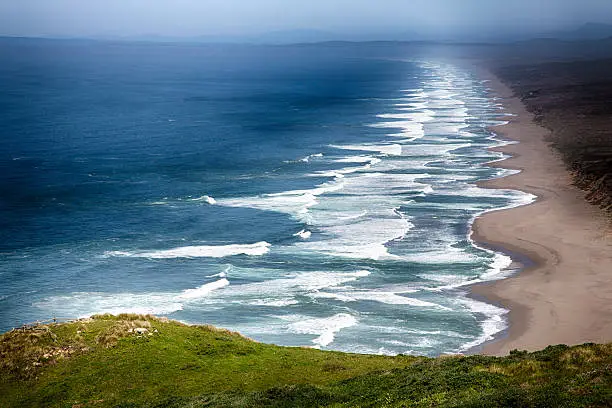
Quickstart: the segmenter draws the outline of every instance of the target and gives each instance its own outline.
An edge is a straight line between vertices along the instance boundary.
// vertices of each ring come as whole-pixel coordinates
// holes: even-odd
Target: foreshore
[[[535,123],[533,116],[507,86],[488,71],[482,74],[504,105],[508,113],[514,114],[509,124],[494,129],[502,138],[520,142],[492,149],[513,156],[505,161],[492,163],[491,166],[521,170],[519,174],[480,183],[482,187],[520,190],[537,196],[537,202],[526,206],[487,213],[475,220],[471,239],[486,246],[501,248],[527,256],[532,262],[519,273],[507,279],[471,286],[472,295],[496,303],[509,310],[509,328],[494,339],[473,351],[489,355],[504,355],[515,349],[532,351],[556,344],[574,345],[589,342],[605,343],[612,341],[612,240],[610,236],[609,221],[602,211],[585,200],[585,193],[572,185],[571,176],[558,156],[546,141],[549,131]]]

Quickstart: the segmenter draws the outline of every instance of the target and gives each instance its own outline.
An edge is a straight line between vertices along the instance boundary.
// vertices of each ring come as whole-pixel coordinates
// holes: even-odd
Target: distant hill
[[[244,39],[251,42],[266,44],[279,44],[302,43],[311,43],[328,41],[336,39],[338,37],[334,33],[320,30],[308,29],[298,29],[294,30],[281,30],[269,32],[249,38]]]
[[[269,44],[276,45],[297,44],[316,43],[336,41],[352,41],[356,42],[367,41],[411,41],[424,39],[417,32],[402,30],[351,32],[338,32],[313,29],[293,29],[291,30],[282,30],[246,35],[210,35],[188,36],[171,36],[155,34],[146,34],[126,36],[106,35],[89,36],[88,39],[112,41],[139,41],[161,43],[206,43],[229,44]]]
[[[186,36],[178,36],[142,33],[144,34],[126,36],[105,34],[80,38],[74,37],[49,37],[57,39],[90,39],[108,41],[138,41],[158,43],[254,44],[265,45],[310,44],[328,42],[419,42],[464,44],[477,43],[507,43],[550,40],[569,41],[586,41],[612,39],[612,24],[598,23],[587,23],[575,28],[562,30],[541,32],[532,30],[500,29],[492,31],[474,29],[455,33],[431,32],[418,32],[402,28],[368,29],[348,31],[329,31],[306,28],[281,30],[259,33],[233,35],[221,34]]]
[[[421,39],[420,35],[411,31],[382,31],[378,32],[366,31],[362,33],[354,32],[349,33],[328,31],[312,29],[296,29],[292,30],[281,30],[268,32],[256,35],[237,37],[198,37],[193,39],[200,42],[238,42],[256,44],[294,44],[317,43],[335,41],[410,41]]]
[[[608,38],[612,37],[612,24],[596,23],[587,23],[573,30],[565,31],[558,31],[546,33],[542,37],[549,38],[553,38],[565,40],[595,40]]]

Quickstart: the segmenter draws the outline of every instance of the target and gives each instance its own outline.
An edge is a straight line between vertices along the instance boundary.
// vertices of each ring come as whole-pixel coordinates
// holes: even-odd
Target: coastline
[[[495,127],[495,131],[501,138],[519,142],[490,149],[510,155],[508,159],[490,164],[490,166],[521,170],[517,175],[477,183],[482,187],[520,190],[537,196],[537,200],[529,205],[486,213],[478,217],[472,225],[472,240],[488,248],[502,248],[510,252],[526,256],[531,262],[514,275],[502,280],[475,284],[470,287],[470,296],[496,304],[508,310],[509,327],[495,338],[470,351],[490,355],[505,355],[514,349],[534,351],[552,344],[579,344],[589,342],[604,343],[612,339],[612,241],[606,235],[608,222],[602,211],[585,201],[585,193],[572,185],[571,176],[560,159],[545,140],[550,132],[534,122],[533,116],[507,86],[489,71],[480,73],[500,99],[508,112],[514,114],[507,125]]]

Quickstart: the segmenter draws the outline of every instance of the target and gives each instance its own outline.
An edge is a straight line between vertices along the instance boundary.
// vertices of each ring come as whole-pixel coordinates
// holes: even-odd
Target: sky
[[[18,0],[2,0],[0,4],[0,35],[64,37],[119,36],[126,37],[148,35],[180,37],[209,36],[250,36],[269,32],[289,30],[320,30],[344,35],[379,36],[406,31],[441,37],[450,37],[472,32],[492,33],[496,31],[547,31],[576,26],[589,21],[612,23],[612,0]]]

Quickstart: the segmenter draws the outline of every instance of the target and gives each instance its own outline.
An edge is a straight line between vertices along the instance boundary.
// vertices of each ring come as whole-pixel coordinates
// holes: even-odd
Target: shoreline
[[[538,350],[554,344],[579,344],[587,342],[604,343],[612,339],[612,285],[609,281],[612,269],[612,243],[606,236],[607,220],[601,211],[584,200],[585,193],[572,185],[571,176],[560,159],[546,141],[549,131],[535,123],[531,114],[509,88],[490,72],[478,69],[480,76],[488,80],[492,90],[501,100],[507,112],[516,115],[508,118],[509,124],[495,127],[494,132],[502,139],[520,142],[489,149],[507,154],[510,158],[488,164],[489,166],[520,170],[518,174],[477,183],[478,187],[520,190],[535,195],[538,199],[527,205],[482,214],[473,221],[471,237],[476,244],[529,259],[525,263],[513,256],[513,261],[523,264],[517,273],[501,280],[477,283],[469,287],[469,297],[497,305],[507,310],[508,327],[490,340],[470,350],[468,354],[505,355],[512,349]]]

